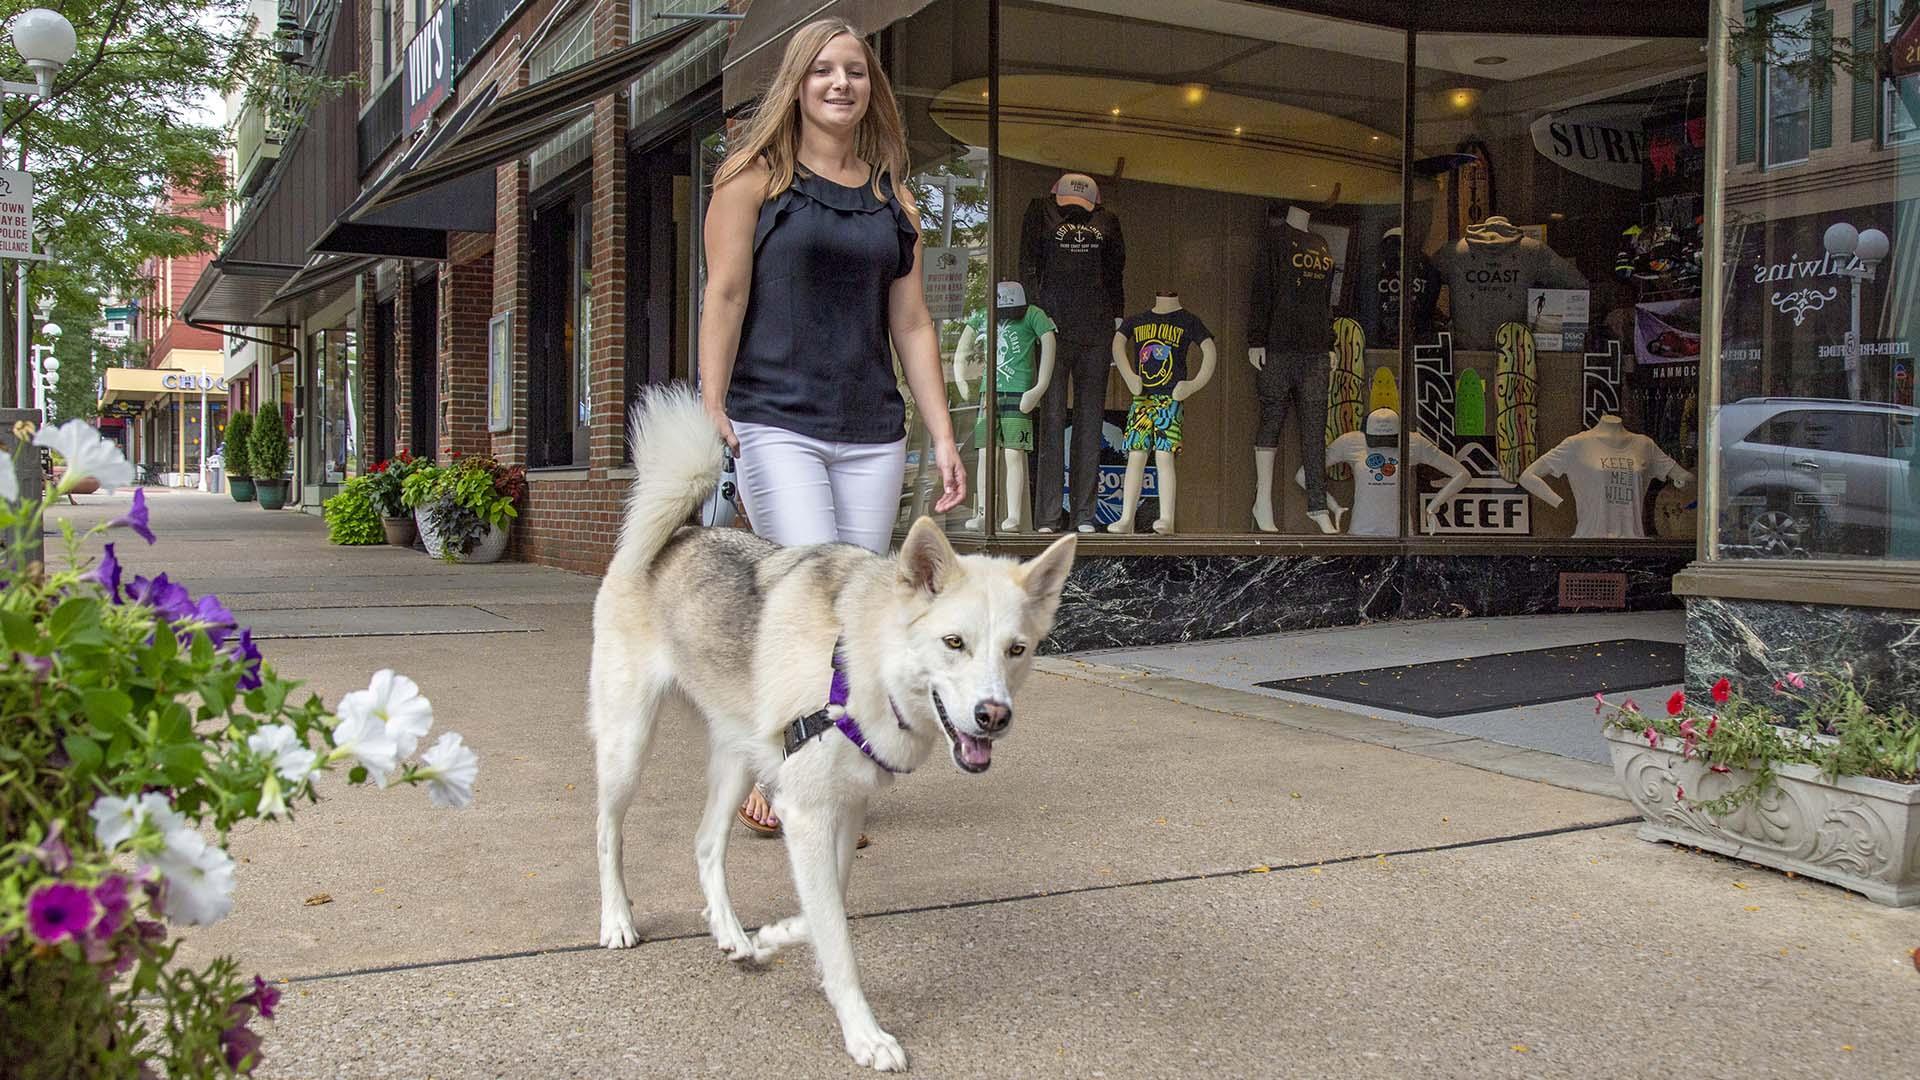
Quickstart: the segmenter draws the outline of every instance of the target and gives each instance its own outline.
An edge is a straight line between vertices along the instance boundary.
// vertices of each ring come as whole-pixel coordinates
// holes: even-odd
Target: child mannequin
[[[1027,498],[1028,455],[1033,446],[1033,413],[1052,380],[1057,344],[1053,322],[1039,307],[1027,304],[1023,287],[1017,282],[1001,282],[996,289],[996,326],[1000,345],[994,352],[992,387],[984,371],[980,376],[981,419],[976,423],[975,438],[979,445],[977,478],[985,476],[987,460],[985,409],[997,408],[997,440],[1003,451],[1006,515],[999,527],[1010,532],[1022,527]],[[970,401],[973,389],[972,355],[985,326],[984,310],[967,319],[953,357],[955,379],[960,398]],[[977,531],[984,527],[988,498],[984,482],[976,485],[976,513],[963,527]],[[1038,370],[1034,365],[1034,353],[1038,352]]]
[[[1157,534],[1174,533],[1177,484],[1174,461],[1181,445],[1181,403],[1210,382],[1216,363],[1216,344],[1204,323],[1183,308],[1177,292],[1162,289],[1150,311],[1128,318],[1118,329],[1112,343],[1113,360],[1134,398],[1123,443],[1129,454],[1123,492],[1122,516],[1108,527],[1108,532],[1132,534],[1149,450],[1154,453],[1157,467],[1160,516],[1151,526]],[[1187,378],[1186,352],[1198,343],[1202,357],[1199,373]]]

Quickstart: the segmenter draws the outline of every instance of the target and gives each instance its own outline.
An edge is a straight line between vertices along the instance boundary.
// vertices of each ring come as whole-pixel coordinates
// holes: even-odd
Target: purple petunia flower
[[[136,928],[142,941],[151,944],[158,944],[166,941],[167,933],[164,924],[154,920],[136,919]],[[157,896],[150,896],[150,903],[158,904]]]
[[[38,850],[38,857],[49,872],[56,875],[64,874],[72,865],[71,851],[60,836],[61,831],[64,823],[56,819]]]
[[[246,666],[246,670],[235,686],[238,690],[245,691],[259,688],[262,684],[261,670],[262,652],[252,643],[250,628],[243,628],[235,638],[228,642],[227,654],[240,661]]]
[[[21,665],[34,673],[36,677],[44,679],[51,675],[53,668],[52,658],[28,654],[14,653]]]
[[[106,589],[113,604],[121,603],[121,589],[122,569],[116,557],[114,544],[110,543],[105,545],[104,555],[100,563],[88,577]]]
[[[252,1031],[242,1022],[221,1032],[220,1040],[228,1066],[237,1071],[250,1072],[262,1063],[258,1052],[261,1042],[260,1037]],[[242,1068],[242,1063],[247,1063],[246,1068]]]
[[[188,591],[184,586],[169,581],[164,572],[151,579],[137,574],[127,589],[127,602],[147,605],[168,622],[176,622],[191,616],[195,613],[195,607]]]
[[[149,516],[144,497],[143,489],[136,487],[129,512],[108,522],[108,528],[124,526],[130,528],[150,545],[155,542],[155,536],[149,526]]]
[[[265,983],[257,974],[254,978],[254,989],[239,1000],[239,1004],[251,1006],[259,1011],[260,1016],[266,1019],[273,1019],[275,1009],[281,997],[281,992],[278,988]]]
[[[193,612],[193,618],[203,624],[211,642],[217,647],[224,643],[227,638],[231,636],[236,626],[236,620],[232,612],[221,603],[216,596],[210,594],[200,598]]]
[[[95,907],[90,891],[80,886],[62,882],[40,886],[28,899],[28,928],[31,935],[44,944],[53,945],[85,933],[95,922]]]
[[[128,894],[128,879],[118,874],[107,877],[93,889],[93,900],[100,908],[100,917],[93,930],[94,936],[102,938],[109,937],[118,932],[126,923],[131,910],[131,904]]]

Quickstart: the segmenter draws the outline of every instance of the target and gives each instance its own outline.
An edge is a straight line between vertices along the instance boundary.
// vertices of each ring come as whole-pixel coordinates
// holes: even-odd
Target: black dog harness
[[[785,728],[784,743],[785,756],[790,756],[827,731],[837,729],[870,760],[889,773],[904,774],[912,770],[890,765],[878,756],[857,721],[846,710],[850,694],[842,643],[837,640],[832,657],[832,674],[828,703],[824,708],[795,720]],[[910,730],[895,704],[889,699],[896,722],[901,730]]]

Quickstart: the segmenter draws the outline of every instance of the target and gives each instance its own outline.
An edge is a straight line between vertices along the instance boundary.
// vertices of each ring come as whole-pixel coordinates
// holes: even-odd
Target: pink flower
[[[1786,678],[1786,684],[1795,689],[1804,689],[1806,685],[1806,681],[1802,672],[1789,672]]]
[[[1713,685],[1711,692],[1712,700],[1716,703],[1723,703],[1727,701],[1731,692],[1729,678],[1723,677]]]
[[[1685,797],[1684,787],[1680,785],[1676,785],[1676,799],[1680,801],[1684,801],[1686,796]]]
[[[1648,741],[1650,748],[1657,748],[1659,743],[1659,735],[1653,727],[1648,726],[1643,733],[1643,737]]]
[[[1717,773],[1730,773],[1730,767],[1717,763],[1710,766],[1710,771]]]
[[[1594,693],[1594,699],[1596,703],[1595,710],[1596,717],[1603,712],[1606,703],[1605,697],[1599,692]]]
[[[1685,691],[1676,691],[1669,699],[1667,703],[1667,711],[1670,716],[1678,715],[1684,710],[1686,703]]]
[[[1639,713],[1640,710],[1637,704],[1630,698],[1625,700],[1622,706],[1623,710],[1630,713]]]
[[[1716,733],[1718,724],[1717,715],[1710,716],[1710,721],[1705,733],[1706,738],[1712,738]]]
[[[1783,693],[1784,684],[1782,680],[1777,679],[1773,682],[1772,687],[1773,691],[1777,694]]]
[[[1697,737],[1693,719],[1689,717],[1682,720],[1679,726],[1679,730],[1683,737],[1690,739]]]

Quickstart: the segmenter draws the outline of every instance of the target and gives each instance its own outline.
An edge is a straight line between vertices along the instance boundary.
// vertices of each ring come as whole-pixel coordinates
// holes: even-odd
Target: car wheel
[[[1764,555],[1778,557],[1801,554],[1804,550],[1804,529],[1801,522],[1786,510],[1768,509],[1755,516],[1747,526],[1748,544]]]

